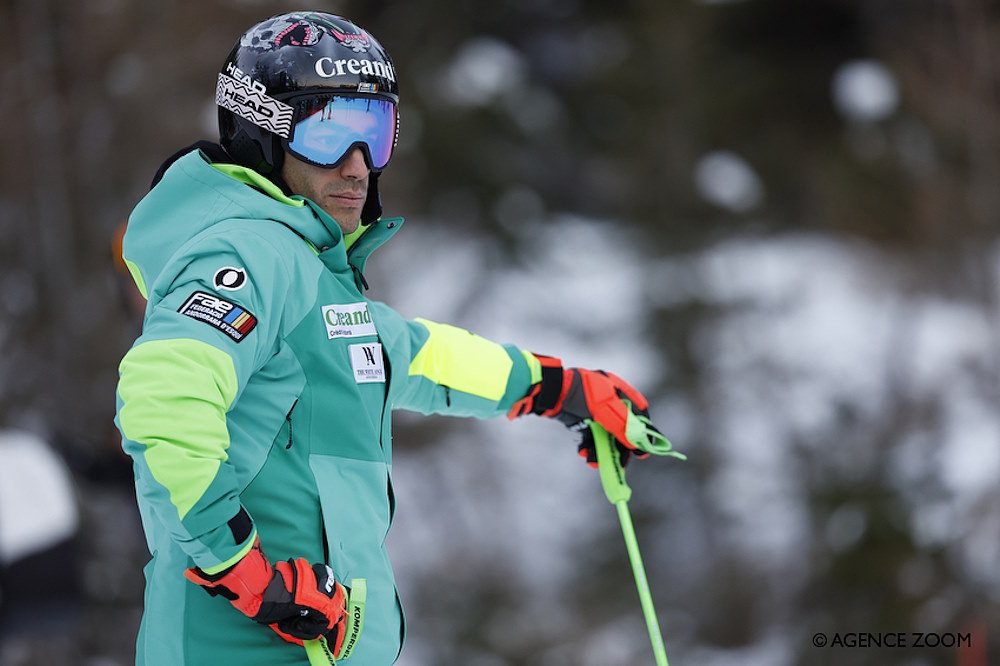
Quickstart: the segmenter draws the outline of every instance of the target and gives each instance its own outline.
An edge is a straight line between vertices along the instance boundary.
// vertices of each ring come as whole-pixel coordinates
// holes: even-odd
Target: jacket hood
[[[158,174],[151,190],[139,203],[130,215],[123,241],[123,257],[140,291],[148,299],[148,287],[155,283],[172,257],[195,236],[223,220],[237,218],[284,224],[317,248],[333,247],[342,241],[342,233],[336,221],[316,205],[300,196],[286,196],[272,183],[251,170],[231,164],[214,164],[204,150],[196,148],[168,161]]]

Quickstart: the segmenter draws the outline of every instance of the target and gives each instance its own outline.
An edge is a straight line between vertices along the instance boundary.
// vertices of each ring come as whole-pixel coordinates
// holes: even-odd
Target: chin
[[[340,217],[333,215],[334,219],[336,220],[342,231],[346,235],[355,232],[360,224],[360,216],[344,216]],[[353,219],[353,223],[347,224],[340,221],[342,219]]]

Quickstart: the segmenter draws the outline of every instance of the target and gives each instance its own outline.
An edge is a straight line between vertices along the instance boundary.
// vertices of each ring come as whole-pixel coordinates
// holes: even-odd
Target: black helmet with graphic
[[[390,160],[398,134],[398,88],[395,69],[385,49],[368,33],[343,17],[321,12],[296,12],[275,16],[259,23],[242,35],[227,58],[218,77],[216,100],[219,107],[220,142],[237,164],[254,169],[287,190],[279,175],[286,150],[301,160],[322,167],[336,167],[354,147],[361,148],[371,172],[368,204],[377,205],[377,176]],[[371,211],[362,216],[365,223],[372,222]]]

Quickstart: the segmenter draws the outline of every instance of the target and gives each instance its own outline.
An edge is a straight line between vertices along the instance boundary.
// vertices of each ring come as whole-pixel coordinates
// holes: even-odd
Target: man
[[[370,253],[400,229],[401,218],[382,218],[377,182],[396,145],[398,92],[395,67],[375,38],[340,16],[303,11],[274,17],[243,34],[217,77],[221,146],[204,142],[179,152],[162,167],[150,192],[131,214],[123,243],[124,260],[147,302],[142,334],[121,362],[116,423],[134,463],[138,501],[152,558],[145,569],[147,588],[136,657],[139,664],[304,664],[316,644],[361,666],[393,664],[403,646],[403,616],[384,542],[392,517],[390,410],[402,409],[482,418],[540,413],[586,434],[592,421],[615,435],[623,458],[643,444],[649,428],[644,397],[615,375],[561,366],[560,360],[497,344],[463,330],[421,319],[408,321],[383,304],[365,299],[363,270]],[[585,440],[580,449],[593,460],[593,440]]]

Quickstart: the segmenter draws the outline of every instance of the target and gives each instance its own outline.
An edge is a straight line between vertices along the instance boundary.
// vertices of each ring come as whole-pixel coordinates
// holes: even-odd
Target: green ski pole
[[[598,424],[592,423],[590,427],[593,435],[602,485],[609,502],[616,507],[621,524],[626,545],[657,666],[669,666],[664,644],[634,529],[627,503],[631,496],[631,490],[625,479],[625,473],[611,436]],[[646,441],[650,444],[642,450],[657,455],[668,455],[685,460],[683,454],[672,451],[670,442],[650,425],[642,438],[630,439],[634,441]]]
[[[304,646],[309,660],[310,666],[334,666],[336,663],[336,659],[330,649],[324,636],[318,639],[304,641]]]
[[[346,633],[338,655],[334,655],[325,636],[312,640],[304,641],[305,650],[311,666],[335,666],[336,662],[348,659],[351,655],[363,630],[367,590],[366,579],[354,578],[348,591],[345,607],[347,621],[343,629]]]

